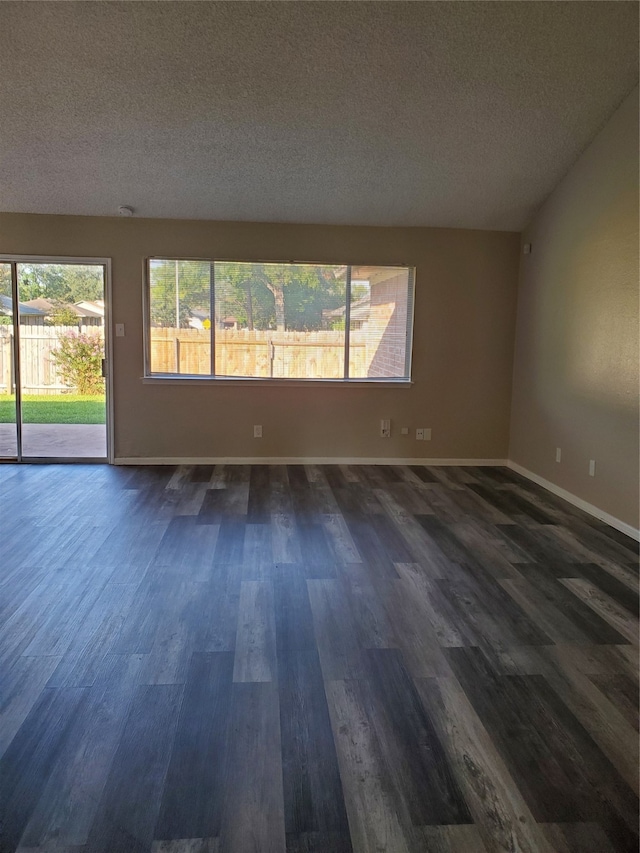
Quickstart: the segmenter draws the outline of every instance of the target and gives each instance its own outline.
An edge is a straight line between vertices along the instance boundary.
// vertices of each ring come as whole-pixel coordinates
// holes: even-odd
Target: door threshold
[[[108,464],[108,459],[105,457],[24,457],[20,460],[6,460],[4,461],[13,462],[19,464]]]

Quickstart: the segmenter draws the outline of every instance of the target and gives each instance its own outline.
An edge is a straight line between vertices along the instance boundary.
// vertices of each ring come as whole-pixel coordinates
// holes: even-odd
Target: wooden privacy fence
[[[216,375],[311,379],[316,378],[341,379],[344,375],[344,331],[284,332],[265,330],[215,330],[215,371]],[[211,373],[211,348],[210,331],[194,329],[152,328],[150,337],[151,349],[151,369],[153,373],[205,375]],[[352,332],[350,341],[349,362],[351,377],[367,377],[367,341],[355,339]]]
[[[24,325],[20,324],[20,369],[22,392],[28,394],[57,394],[70,391],[69,386],[62,381],[55,359],[51,356],[59,347],[59,336],[68,332],[96,335],[96,326],[75,326],[71,327]],[[13,393],[15,382],[13,360],[13,344],[14,330],[12,325],[0,325],[0,393]]]

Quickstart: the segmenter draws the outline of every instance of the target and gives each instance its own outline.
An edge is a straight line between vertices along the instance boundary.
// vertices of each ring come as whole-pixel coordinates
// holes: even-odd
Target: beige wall
[[[521,240],[532,243],[532,254],[522,257],[519,290],[510,450],[511,460],[632,526],[638,528],[638,353],[638,89],[634,90],[542,207]],[[588,476],[589,459],[596,459],[596,477]],[[562,463],[555,463],[555,447],[562,447]]]
[[[114,339],[115,456],[119,457],[370,457],[507,458],[519,240],[513,233],[436,229],[335,227],[0,214],[0,253],[111,257],[113,261],[113,322],[126,323],[126,337]],[[267,260],[304,260],[330,263],[407,264],[416,266],[416,306],[413,363],[414,384],[409,388],[288,387],[229,384],[143,384],[142,271],[144,258],[151,255]],[[389,440],[379,438],[379,419],[392,418],[393,437]],[[415,442],[415,427],[432,427],[432,442]],[[252,424],[263,424],[264,439],[252,439]],[[400,426],[410,426],[411,436],[400,436]]]

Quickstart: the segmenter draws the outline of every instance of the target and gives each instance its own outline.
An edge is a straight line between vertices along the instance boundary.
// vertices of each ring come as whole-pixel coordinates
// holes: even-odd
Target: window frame
[[[142,380],[144,384],[202,383],[207,384],[250,384],[284,386],[288,387],[318,385],[377,387],[408,387],[412,385],[413,347],[415,309],[416,267],[405,263],[355,263],[343,264],[331,262],[292,260],[243,260],[222,258],[191,257],[163,255],[149,255],[143,261],[143,325],[144,369]],[[215,304],[215,263],[306,265],[329,266],[345,266],[347,282],[345,310],[345,371],[341,378],[302,378],[230,376],[215,374],[215,321],[211,325],[211,374],[158,373],[151,371],[151,265],[152,261],[195,262],[211,264],[209,300],[212,309]],[[348,377],[350,311],[351,307],[351,268],[359,266],[406,269],[409,277],[407,291],[408,301],[405,358],[406,375],[402,377]]]

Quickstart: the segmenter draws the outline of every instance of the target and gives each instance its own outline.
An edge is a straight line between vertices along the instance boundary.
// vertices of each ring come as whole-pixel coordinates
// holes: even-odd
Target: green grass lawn
[[[105,395],[86,396],[69,394],[62,395],[24,395],[23,400],[23,422],[33,424],[105,424]],[[0,423],[15,423],[15,397],[11,395],[0,395]]]

